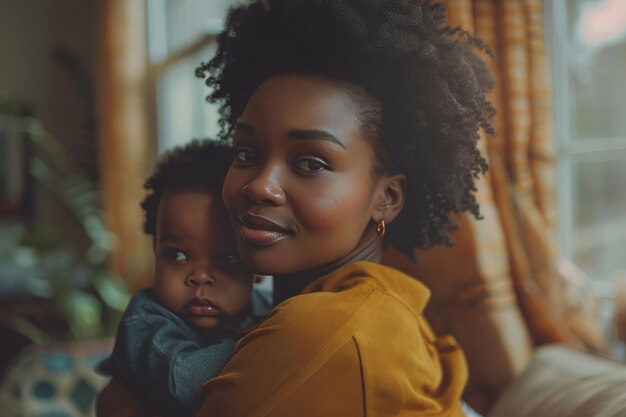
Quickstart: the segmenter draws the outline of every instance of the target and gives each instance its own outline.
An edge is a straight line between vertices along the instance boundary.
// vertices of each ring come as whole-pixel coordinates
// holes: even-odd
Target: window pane
[[[600,279],[611,278],[614,273],[620,269],[626,269],[626,152],[617,158],[607,159],[590,158],[574,160],[572,164],[574,183],[573,208],[574,231],[573,236],[574,261],[591,275],[592,279]]]
[[[567,0],[568,18],[568,32],[567,61],[571,112],[570,123],[571,135],[573,139],[626,138],[626,118],[623,113],[626,106],[626,0]]]
[[[217,106],[207,103],[204,98],[210,93],[203,80],[195,77],[195,69],[201,61],[208,61],[215,51],[215,44],[211,44],[198,52],[190,55],[168,68],[158,79],[157,92],[157,103],[159,151],[187,142],[194,138],[215,138],[219,130],[217,123],[218,117]]]
[[[149,19],[149,32],[150,54],[153,62],[160,61],[174,53],[186,47],[207,34],[215,34],[222,30],[224,16],[232,5],[244,3],[244,0],[147,0]]]

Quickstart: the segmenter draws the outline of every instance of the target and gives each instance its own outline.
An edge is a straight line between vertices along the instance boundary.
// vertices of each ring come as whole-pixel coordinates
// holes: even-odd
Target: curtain
[[[112,269],[130,283],[145,282],[148,275],[149,257],[151,250],[150,243],[143,233],[143,218],[139,203],[144,197],[143,184],[149,171],[147,157],[153,153],[149,147],[146,111],[147,58],[145,0],[100,0],[98,4],[99,26],[97,30],[98,70],[97,78],[98,100],[99,151],[101,175],[101,199],[108,216],[107,223],[114,236],[114,254],[111,263]]]
[[[498,111],[495,121],[498,138],[484,137],[480,146],[490,165],[488,175],[479,181],[477,195],[484,220],[477,220],[469,215],[458,216],[460,227],[452,236],[456,243],[452,248],[436,248],[415,253],[421,261],[415,263],[391,249],[386,250],[386,262],[415,276],[431,288],[432,300],[427,314],[437,333],[453,333],[463,347],[470,367],[470,379],[465,397],[479,412],[488,410],[508,382],[525,368],[536,345],[563,342],[596,350],[605,349],[604,342],[588,311],[572,270],[559,261],[557,246],[556,173],[556,148],[547,57],[543,29],[542,0],[447,0],[450,25],[460,26],[482,38],[495,53],[495,58],[485,57],[496,80],[490,99]]]

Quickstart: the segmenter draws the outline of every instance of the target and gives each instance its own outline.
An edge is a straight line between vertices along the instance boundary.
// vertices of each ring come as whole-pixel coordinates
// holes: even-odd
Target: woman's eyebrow
[[[328,131],[313,129],[298,129],[289,131],[287,135],[289,139],[300,140],[325,140],[336,144],[342,148],[347,149],[345,145],[332,134]],[[255,135],[255,130],[253,126],[245,122],[237,121],[235,124],[235,130],[238,130],[249,135]]]
[[[345,145],[340,141],[331,133],[323,130],[307,129],[301,130],[295,130],[289,131],[287,135],[289,139],[302,140],[324,140],[329,141],[338,145],[344,149],[346,149]]]

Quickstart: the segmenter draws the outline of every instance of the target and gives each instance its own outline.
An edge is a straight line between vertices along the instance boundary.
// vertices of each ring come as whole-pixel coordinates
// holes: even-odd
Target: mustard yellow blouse
[[[284,417],[356,416],[461,416],[460,399],[467,376],[465,359],[457,343],[450,337],[436,339],[422,312],[430,294],[428,289],[414,279],[392,268],[368,262],[357,262],[345,266],[310,284],[301,294],[280,304],[263,324],[240,340],[233,356],[220,375],[204,384],[196,398],[196,416],[260,416]]]
[[[460,348],[452,337],[437,338],[421,313],[430,295],[428,289],[414,279],[392,268],[369,262],[357,262],[345,266],[311,283],[300,295],[290,298],[276,307],[268,319],[240,340],[231,359],[219,376],[206,382],[196,396],[195,417],[302,417],[465,416],[460,407],[460,398],[467,379],[467,364]],[[114,406],[116,390],[124,397],[122,385],[114,381],[101,395],[99,401],[107,404],[110,410],[106,413],[99,411],[99,417],[139,416],[128,401]]]

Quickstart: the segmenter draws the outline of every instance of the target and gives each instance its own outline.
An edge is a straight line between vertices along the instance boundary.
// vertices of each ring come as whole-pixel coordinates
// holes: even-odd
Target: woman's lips
[[[286,237],[287,235],[286,233],[277,231],[265,230],[253,228],[242,224],[240,231],[243,238],[247,241],[254,244],[261,245],[270,245]]]
[[[253,213],[247,212],[242,215],[239,218],[241,224],[240,233],[244,240],[252,244],[265,246],[274,244],[275,243],[290,235],[289,229],[278,222],[268,217],[263,216]]]

